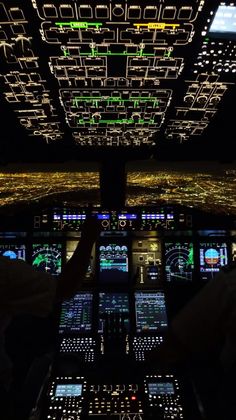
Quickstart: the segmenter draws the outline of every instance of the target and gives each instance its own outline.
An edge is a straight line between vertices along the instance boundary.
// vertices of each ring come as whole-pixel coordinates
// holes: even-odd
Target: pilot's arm
[[[233,349],[236,338],[236,268],[232,269],[227,269],[223,270],[212,280],[175,316],[170,325],[170,328],[162,345],[155,351],[151,352],[147,358],[151,361],[166,365],[184,362],[193,358],[200,358],[208,354],[217,349],[219,344],[223,345],[222,354],[226,360],[234,356],[229,354]],[[227,345],[227,352],[225,345],[230,342],[233,345]]]
[[[61,301],[67,299],[72,298],[81,288],[86,275],[87,270],[90,260],[93,245],[98,238],[99,237],[100,229],[98,222],[95,218],[90,218],[85,221],[83,225],[81,234],[81,238],[71,258],[66,264],[58,278],[57,291],[57,299]]]

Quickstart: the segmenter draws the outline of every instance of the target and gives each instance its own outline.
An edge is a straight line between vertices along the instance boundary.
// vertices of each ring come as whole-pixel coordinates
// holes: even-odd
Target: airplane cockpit
[[[91,0],[0,0],[0,95],[1,113],[0,166],[0,256],[13,261],[22,260],[36,271],[46,273],[57,283],[81,240],[84,223],[95,219],[100,233],[94,243],[82,287],[72,297],[55,304],[52,315],[42,318],[21,313],[12,319],[2,340],[0,311],[0,369],[1,365],[1,341],[5,340],[5,346],[13,364],[14,382],[6,396],[7,404],[14,412],[7,420],[216,420],[234,420],[229,414],[235,403],[225,397],[233,392],[233,379],[220,369],[218,346],[196,359],[187,356],[178,363],[164,363],[161,355],[178,314],[221,274],[236,264],[236,235],[234,133],[234,110],[236,63],[236,3],[232,1],[194,0]],[[179,342],[172,342],[171,353],[177,355]],[[220,412],[219,404],[222,394],[224,398]],[[202,308],[206,314],[211,306]]]
[[[214,216],[178,206],[162,206],[124,208],[120,210],[73,206],[40,209],[32,211],[21,210],[17,218],[8,215],[8,231],[0,231],[0,254],[11,259],[22,259],[39,271],[45,271],[55,277],[55,282],[80,241],[82,225],[88,217],[95,217],[100,227],[100,235],[93,248],[82,290],[61,304],[53,325],[53,338],[47,338],[50,358],[42,344],[49,328],[45,321],[16,319],[11,327],[8,339],[11,344],[15,343],[15,330],[21,342],[13,354],[16,363],[23,360],[26,366],[18,375],[23,378],[33,350],[37,348],[37,368],[27,378],[21,404],[32,391],[29,387],[33,379],[37,391],[30,419],[78,419],[82,418],[147,419],[205,419],[201,398],[202,389],[206,373],[204,364],[191,372],[186,373],[186,367],[169,368],[148,361],[148,354],[162,345],[172,318],[203,288],[208,284],[221,269],[234,261],[236,253],[235,219],[228,216]],[[23,354],[27,342],[29,355]],[[32,339],[25,338],[29,333]],[[39,367],[44,373],[39,374]]]

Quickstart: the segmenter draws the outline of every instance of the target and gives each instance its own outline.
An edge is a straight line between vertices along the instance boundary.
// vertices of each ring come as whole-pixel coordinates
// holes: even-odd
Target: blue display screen
[[[135,220],[137,219],[137,215],[135,214],[120,214],[119,216],[118,214],[118,219],[121,220]]]
[[[102,283],[123,283],[128,281],[128,270],[129,266],[128,261],[128,248],[126,244],[122,242],[116,242],[111,241],[104,243],[99,246],[99,281]]]
[[[228,255],[227,244],[222,242],[212,242],[201,242],[199,251],[200,261],[200,278],[203,280],[209,280],[224,266],[228,264]]]
[[[109,220],[110,219],[110,215],[108,214],[98,214],[97,217],[98,220]]]
[[[0,244],[0,255],[8,258],[12,260],[17,259],[25,260],[26,258],[26,249],[25,245],[7,244]]]

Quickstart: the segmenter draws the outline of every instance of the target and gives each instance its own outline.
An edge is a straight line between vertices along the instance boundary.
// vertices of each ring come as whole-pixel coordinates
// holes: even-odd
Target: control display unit
[[[174,281],[178,282],[187,281],[191,281],[193,277],[194,262],[193,251],[193,243],[183,242],[165,242],[165,264],[166,280],[169,282]]]
[[[120,324],[123,317],[124,326],[127,330],[129,327],[129,298],[127,293],[114,293],[101,292],[99,295],[99,325],[98,332],[103,333],[106,326],[106,322],[109,322],[109,314],[117,314],[120,318]]]
[[[102,283],[112,283],[110,284],[118,283],[118,284],[127,282],[129,277],[128,274],[129,267],[128,250],[127,242],[120,240],[112,240],[105,241],[99,245],[98,253],[99,265],[99,282]]]
[[[172,395],[175,393],[174,386],[173,382],[149,382],[148,385],[148,391],[150,395]]]
[[[25,260],[26,258],[26,249],[25,245],[7,244],[0,244],[0,255],[8,258],[12,260],[17,259]]]
[[[53,275],[58,275],[61,273],[62,259],[62,244],[47,244],[33,244],[32,246],[33,250],[32,255],[32,263],[33,267],[40,271],[44,271]]]
[[[201,242],[199,251],[200,259],[200,276],[201,280],[210,280],[219,271],[221,267],[227,265],[228,261],[228,253],[227,244],[224,242]]]
[[[63,334],[68,333],[68,334],[79,333],[86,333],[91,332],[92,328],[92,315],[93,293],[83,292],[82,293],[76,294],[73,298],[63,302],[61,312],[59,329],[59,333]]]
[[[184,411],[184,405],[182,399],[182,394],[179,381],[174,375],[170,374],[160,374],[154,375],[146,376],[145,385],[145,392],[147,393],[149,402],[150,410],[155,408],[155,412],[158,412],[158,418],[163,419],[174,419],[178,420],[186,418],[191,418],[191,415],[186,417],[186,413]]]
[[[82,384],[75,384],[72,383],[68,384],[58,384],[56,387],[55,393],[55,397],[63,397],[61,398],[68,397],[77,397],[82,395]]]
[[[51,382],[48,391],[48,411],[44,418],[53,419],[63,419],[67,420],[76,418],[79,419],[82,411],[84,393],[86,392],[86,382],[83,377],[73,377],[69,376],[63,377],[58,376]]]
[[[163,292],[143,292],[135,292],[135,306],[136,328],[136,333],[147,332],[156,332],[154,333],[163,332],[167,327],[167,316],[165,300],[165,296]]]

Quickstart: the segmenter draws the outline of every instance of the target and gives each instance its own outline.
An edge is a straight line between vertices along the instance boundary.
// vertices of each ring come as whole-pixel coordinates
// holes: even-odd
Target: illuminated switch
[[[101,19],[108,19],[109,17],[109,10],[107,6],[105,5],[98,5],[97,7],[96,5],[95,12],[95,17]]]
[[[180,20],[189,20],[191,19],[193,10],[192,7],[186,6],[184,6],[179,9],[178,18]]]
[[[21,24],[13,24],[15,25],[11,25],[11,29],[14,34],[16,35],[20,35],[25,34],[25,29],[23,25]]]
[[[171,20],[175,19],[176,12],[176,8],[171,6],[166,6],[163,11],[162,16],[163,19],[171,19]]]
[[[3,3],[0,3],[0,22],[4,22],[9,21],[9,18],[5,7]]]
[[[93,16],[93,14],[91,6],[87,5],[82,5],[78,7],[80,17],[83,18],[92,18]]]
[[[158,10],[157,7],[153,6],[147,6],[144,10],[144,19],[155,19],[157,18],[157,14]]]
[[[47,4],[49,5],[44,5],[43,8],[44,16],[47,18],[56,18],[58,17],[57,10],[55,6],[51,4]]]
[[[140,19],[141,17],[141,10],[140,6],[130,6],[128,10],[128,19]]]
[[[16,7],[14,8],[10,8],[9,13],[13,21],[14,19],[14,21],[21,20],[25,20],[24,14],[22,10]]]
[[[69,5],[61,5],[59,8],[60,12],[60,16],[63,18],[74,18],[74,12],[71,6]]]
[[[6,31],[2,31],[1,29],[0,34],[0,41],[3,41],[7,40],[7,36],[5,32]]]

